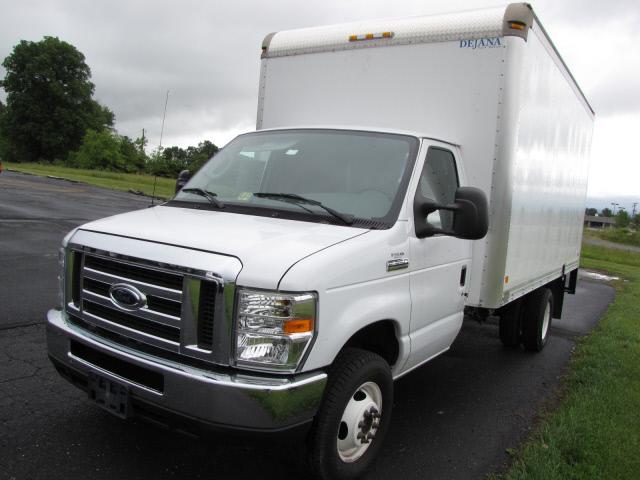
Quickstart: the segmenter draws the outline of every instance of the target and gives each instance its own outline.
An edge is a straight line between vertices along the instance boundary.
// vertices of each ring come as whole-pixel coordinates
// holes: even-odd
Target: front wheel
[[[375,353],[354,348],[346,348],[340,353],[330,372],[323,402],[309,434],[309,460],[311,469],[319,479],[352,479],[361,476],[374,460],[389,426],[393,399],[393,382],[389,366],[385,360]]]

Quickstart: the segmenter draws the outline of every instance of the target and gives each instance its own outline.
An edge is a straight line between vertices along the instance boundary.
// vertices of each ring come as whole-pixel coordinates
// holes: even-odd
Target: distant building
[[[609,217],[595,216],[585,215],[584,224],[586,228],[595,228],[599,229],[606,228],[611,228],[615,226],[615,217]]]

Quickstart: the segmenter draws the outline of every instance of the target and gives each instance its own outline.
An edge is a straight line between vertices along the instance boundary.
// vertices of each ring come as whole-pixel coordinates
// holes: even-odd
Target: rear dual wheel
[[[390,422],[393,397],[393,383],[389,365],[382,357],[371,352],[354,348],[346,348],[340,354],[331,369],[322,405],[315,419],[308,438],[309,461],[312,473],[319,479],[352,479],[360,477],[373,462],[380,448]]]
[[[542,350],[548,341],[553,312],[553,296],[551,292],[548,288],[541,288],[529,294],[524,306],[524,311],[522,327],[522,342],[526,350],[538,352]]]
[[[550,289],[542,287],[532,292],[525,297],[514,301],[504,307],[500,316],[499,327],[500,338],[503,345],[515,348],[522,343],[527,350],[538,352],[542,350],[548,341],[553,312],[553,295]]]

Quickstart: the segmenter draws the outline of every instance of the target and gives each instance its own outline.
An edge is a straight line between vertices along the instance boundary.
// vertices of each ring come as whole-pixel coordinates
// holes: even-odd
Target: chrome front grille
[[[74,263],[66,270],[72,277],[68,283],[71,294],[67,296],[67,310],[70,315],[81,320],[80,324],[95,334],[111,338],[116,334],[131,345],[148,345],[159,351],[170,352],[219,364],[228,364],[229,358],[227,319],[224,314],[224,281],[211,273],[201,272],[110,254],[106,252],[72,250],[71,255],[66,256]],[[146,300],[142,307],[125,308],[112,297],[112,286],[125,285],[143,294]],[[231,287],[227,293],[234,294]]]
[[[125,278],[131,282],[142,283],[146,286],[150,287],[160,295],[180,301],[182,289],[182,281],[183,277],[181,274],[147,266],[144,266],[110,258],[87,254],[85,257],[83,266],[85,271],[94,272],[98,275],[108,279],[118,278],[120,279]]]

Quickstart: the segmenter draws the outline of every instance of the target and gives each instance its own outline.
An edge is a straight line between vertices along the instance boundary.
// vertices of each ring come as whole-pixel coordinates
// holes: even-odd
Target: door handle
[[[462,267],[460,275],[460,285],[461,287],[465,285],[466,281],[467,267],[466,265]]]

